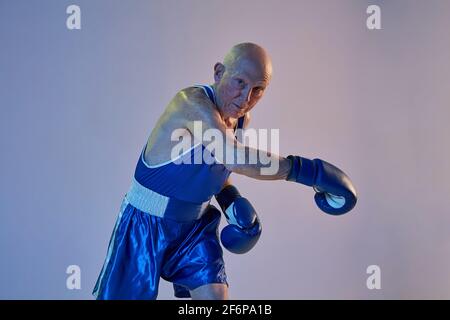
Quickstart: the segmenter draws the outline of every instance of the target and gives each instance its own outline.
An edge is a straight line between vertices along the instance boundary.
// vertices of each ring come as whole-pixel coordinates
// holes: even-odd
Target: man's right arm
[[[197,90],[191,88],[187,88],[179,92],[175,98],[185,126],[197,141],[203,141],[207,130],[216,130],[222,137],[221,141],[215,141],[204,146],[211,152],[215,152],[220,143],[225,155],[221,161],[226,168],[235,173],[261,180],[285,180],[290,172],[292,164],[290,160],[270,152],[262,151],[245,145],[239,142],[235,137],[233,131],[227,128],[215,104],[210,101],[206,96]],[[232,161],[226,161],[226,155],[233,155]],[[257,161],[249,162],[250,158]],[[267,164],[267,159],[271,160]],[[264,154],[264,157],[259,156]]]
[[[228,170],[253,178],[263,180],[287,180],[302,184],[313,188],[316,193],[314,197],[316,203],[321,210],[332,215],[341,215],[353,209],[357,201],[356,191],[350,179],[343,171],[329,163],[320,159],[312,160],[298,156],[291,156],[284,158],[275,154],[267,153],[272,163],[266,164],[260,161],[259,150],[243,145],[236,139],[232,130],[228,130],[216,106],[202,94],[196,94],[190,95],[182,91],[177,98],[180,99],[184,127],[191,132],[196,139],[203,141],[204,133],[210,129],[214,129],[221,133],[223,138],[220,142],[226,153],[230,152],[237,155],[237,159],[242,161],[235,161],[230,163],[226,161],[222,162]],[[248,156],[256,153],[258,156],[255,164],[247,162]],[[266,170],[272,166],[274,161],[277,169],[268,174]],[[209,151],[214,152],[215,147],[212,143],[205,146]],[[200,121],[202,125],[200,130],[195,129],[195,121]]]

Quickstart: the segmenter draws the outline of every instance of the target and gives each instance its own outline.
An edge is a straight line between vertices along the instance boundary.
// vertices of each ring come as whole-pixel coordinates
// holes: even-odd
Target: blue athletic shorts
[[[221,217],[220,211],[210,205],[199,219],[186,222],[181,222],[148,214],[135,208],[124,198],[109,244],[107,256],[93,292],[94,296],[98,299],[156,299],[158,291],[160,277],[167,281],[172,282],[174,287],[174,295],[179,298],[190,297],[189,291],[206,284],[213,283],[223,283],[228,286],[224,265],[222,249],[218,239],[218,228]]]

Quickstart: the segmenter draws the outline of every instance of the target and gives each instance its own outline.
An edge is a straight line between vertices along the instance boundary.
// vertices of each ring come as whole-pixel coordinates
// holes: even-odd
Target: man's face
[[[239,118],[251,110],[262,97],[266,88],[269,83],[271,75],[271,68],[265,64],[260,62],[255,62],[249,59],[240,59],[233,67],[226,68],[222,65],[216,65],[216,69],[223,67],[223,71],[215,73],[215,82],[217,98],[217,103],[224,118]]]

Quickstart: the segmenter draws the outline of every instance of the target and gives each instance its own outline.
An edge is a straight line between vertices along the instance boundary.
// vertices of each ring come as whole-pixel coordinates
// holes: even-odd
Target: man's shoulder
[[[202,88],[196,87],[187,87],[178,91],[172,101],[171,105],[174,110],[183,113],[190,113],[194,112],[195,113],[199,112],[204,113],[210,111],[214,111],[215,109],[212,102],[206,94]]]
[[[187,87],[182,89],[177,92],[176,97],[179,101],[180,103],[189,104],[196,104],[200,102],[208,100],[208,98],[203,89],[198,87]]]

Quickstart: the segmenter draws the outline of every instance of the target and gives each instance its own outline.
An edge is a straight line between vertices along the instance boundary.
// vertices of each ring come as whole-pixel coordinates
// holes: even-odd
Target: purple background
[[[449,109],[450,85],[450,1],[316,1],[161,0],[157,1],[32,1],[0,0],[0,171],[0,299],[89,299],[106,254],[107,246],[122,198],[129,185],[139,153],[165,105],[180,88],[199,83],[212,83],[213,67],[235,43],[250,41],[263,45],[273,58],[274,72],[272,82],[264,98],[252,112],[251,128],[280,128],[280,153],[324,158],[349,173],[361,197],[355,210],[341,218],[322,214],[314,205],[312,189],[286,182],[265,182],[234,175],[234,182],[260,213],[264,232],[257,246],[248,255],[225,254],[231,299],[375,299],[450,298],[450,190]],[[82,30],[66,29],[66,7],[72,3],[81,6]],[[382,30],[366,29],[366,7],[373,3],[381,6]],[[67,290],[65,269],[73,263],[81,267],[81,290]],[[366,268],[373,263],[381,268],[381,290],[366,289]],[[171,284],[161,280],[159,299],[174,299]]]

